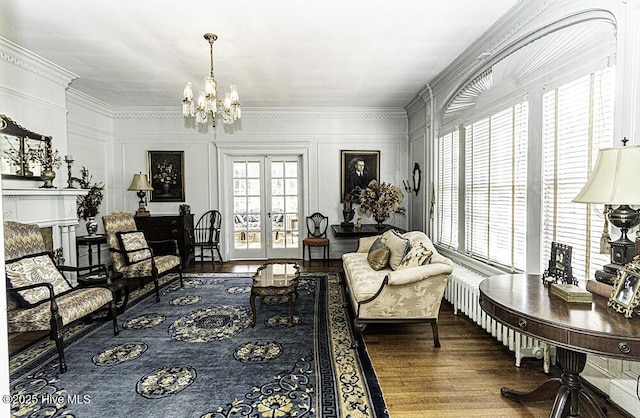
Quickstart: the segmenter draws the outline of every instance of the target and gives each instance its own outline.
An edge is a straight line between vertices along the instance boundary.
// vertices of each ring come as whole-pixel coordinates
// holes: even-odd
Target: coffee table
[[[287,296],[290,301],[290,318],[291,326],[294,326],[294,309],[297,296],[297,288],[299,276],[299,267],[297,263],[277,262],[267,262],[261,266],[253,276],[250,299],[253,318],[252,326],[255,326],[256,320],[256,312],[255,301],[256,297],[277,296]]]

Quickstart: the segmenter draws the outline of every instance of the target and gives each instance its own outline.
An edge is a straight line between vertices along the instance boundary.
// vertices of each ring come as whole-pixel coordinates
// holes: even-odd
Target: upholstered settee
[[[347,253],[342,256],[345,285],[354,315],[354,325],[361,333],[368,323],[401,322],[427,322],[431,323],[435,348],[440,346],[438,335],[437,321],[441,302],[449,276],[453,270],[453,264],[451,260],[439,254],[426,234],[417,230],[401,234],[394,231],[388,231],[381,235],[360,238],[356,252]]]

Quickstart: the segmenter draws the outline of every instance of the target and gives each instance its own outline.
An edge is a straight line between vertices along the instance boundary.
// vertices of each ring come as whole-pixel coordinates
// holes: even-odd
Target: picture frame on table
[[[341,193],[340,202],[343,202],[346,195],[350,195],[353,203],[359,203],[360,190],[366,187],[371,180],[380,180],[380,150],[341,150]]]
[[[550,253],[550,258],[548,264],[548,268],[543,275],[543,280],[545,283],[550,282],[573,284],[577,285],[577,281],[572,272],[571,262],[572,254],[572,246],[567,245],[552,241]]]
[[[619,269],[608,305],[620,313],[623,313],[627,318],[631,318],[635,309],[640,303],[640,266],[634,261]]]
[[[184,151],[148,151],[149,180],[153,189],[150,194],[150,202],[185,202],[184,175]]]

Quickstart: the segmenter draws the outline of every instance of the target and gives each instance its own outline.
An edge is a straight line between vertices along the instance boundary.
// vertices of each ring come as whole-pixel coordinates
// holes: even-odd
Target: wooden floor
[[[520,390],[531,390],[549,378],[543,371],[541,360],[525,359],[519,368],[514,365],[514,355],[464,315],[454,316],[450,305],[445,301],[442,305],[439,321],[439,333],[441,348],[434,348],[430,324],[392,325],[369,325],[364,334],[365,343],[379,380],[391,418],[468,417],[548,417],[552,405],[551,401],[525,406],[513,402],[500,395],[500,388],[505,386]],[[216,263],[215,272],[254,272],[261,262],[227,262],[222,265]],[[341,271],[341,262],[333,259],[328,267],[318,260],[301,267],[301,271]],[[10,353],[39,335],[14,335],[9,340]],[[608,409],[608,417],[629,417],[592,391],[598,401]],[[189,268],[187,272],[212,272],[211,263],[197,263],[195,267]],[[551,374],[557,377],[558,369],[553,368]]]

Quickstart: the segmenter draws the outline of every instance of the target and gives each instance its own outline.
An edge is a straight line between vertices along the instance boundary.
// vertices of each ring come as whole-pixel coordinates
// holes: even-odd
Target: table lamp
[[[136,212],[136,216],[150,216],[150,212],[146,208],[146,192],[153,190],[153,189],[148,180],[147,174],[138,173],[140,174],[134,174],[131,184],[128,189],[130,191],[137,191],[137,195],[139,198],[139,206]]]
[[[620,238],[615,241],[610,241],[611,249],[611,264],[607,266],[616,270],[631,261],[635,254],[634,244],[627,236],[627,231],[640,223],[640,214],[638,210],[633,209],[628,205],[640,205],[640,187],[637,182],[637,174],[640,167],[640,145],[600,149],[597,158],[594,168],[586,184],[572,202],[596,204],[610,204],[612,208],[607,214],[610,223],[619,228],[621,232]],[[623,144],[627,142],[625,137]]]

